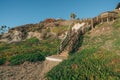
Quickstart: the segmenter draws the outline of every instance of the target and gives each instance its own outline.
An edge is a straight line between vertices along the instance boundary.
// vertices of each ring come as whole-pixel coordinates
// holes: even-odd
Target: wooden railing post
[[[89,29],[90,28],[92,29],[93,30],[95,26],[95,25],[105,22],[114,21],[114,19],[118,18],[114,15],[108,14],[108,15],[104,17],[105,16],[98,16],[94,18],[88,19],[83,19],[82,18],[81,23],[84,22],[86,25],[83,26],[79,29],[77,35],[76,32],[72,31],[71,25],[73,24],[73,23],[69,25],[68,31],[63,41],[61,41],[58,51],[58,53],[60,53],[66,49],[67,48],[69,48],[69,51],[71,51],[73,47],[74,49],[76,45],[77,45],[78,41],[77,39],[81,36],[78,35],[82,35],[86,33]],[[89,24],[90,26],[89,28]]]
[[[94,24],[93,19],[91,19],[91,27],[93,30]]]

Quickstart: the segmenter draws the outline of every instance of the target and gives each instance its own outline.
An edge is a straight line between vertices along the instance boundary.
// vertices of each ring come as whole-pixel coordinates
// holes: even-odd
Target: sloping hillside
[[[57,48],[59,44],[61,39],[65,36],[65,32],[66,32],[69,25],[72,21],[58,20],[48,19],[44,21],[36,24],[29,24],[21,26],[16,27],[9,30],[8,33],[6,33],[0,36],[0,80],[5,80],[3,79],[10,80],[19,80],[17,79],[24,80],[43,80],[46,72],[48,72],[51,68],[59,63],[60,62],[53,62],[45,60],[45,57],[50,55],[57,54]],[[46,61],[43,61],[44,60]]]
[[[110,22],[108,23],[106,22],[102,24],[97,25],[94,30],[87,32],[84,36],[82,46],[80,47],[78,52],[70,55],[68,59],[64,61],[52,69],[47,75],[48,80],[120,80],[120,34],[120,19],[118,19],[114,22]]]
[[[23,41],[27,39],[34,38],[34,37],[40,40],[44,40],[50,38],[54,39],[57,38],[62,39],[64,37],[66,30],[67,32],[68,27],[72,22],[76,22],[77,20],[76,21],[70,20],[57,20],[53,19],[49,18],[51,19],[47,19],[39,23],[33,24],[28,24],[20,26],[13,28],[12,28],[8,31],[9,32],[2,35],[0,35],[0,42],[5,42],[10,43]]]
[[[35,24],[28,24],[21,26],[16,27],[9,30],[8,33],[4,33],[4,34],[0,36],[0,65],[6,63],[8,64],[14,61],[11,59],[16,59],[13,64],[19,64],[24,62],[23,60],[24,56],[27,56],[28,58],[27,54],[31,54],[31,56],[33,56],[32,54],[42,54],[43,56],[47,56],[52,55],[57,53],[57,48],[59,44],[61,39],[65,36],[67,30],[70,23],[74,22],[76,21],[68,20],[57,20],[53,19],[49,18],[51,19],[47,19],[42,22]],[[18,62],[16,61],[17,59],[18,61]],[[16,56],[15,58],[13,57]]]
[[[41,80],[45,79],[44,77],[48,71],[48,73],[46,77],[50,80],[119,80],[120,78],[120,34],[119,36],[120,28],[120,19],[115,20],[115,22],[106,22],[98,25],[92,30],[86,33],[82,36],[82,40],[80,43],[81,46],[76,53],[70,54],[69,58],[58,65],[56,65],[60,62],[52,62],[45,60],[45,57],[51,55],[56,54],[60,43],[61,39],[63,39],[66,34],[69,25],[73,22],[77,22],[77,20],[75,21],[57,21],[49,19],[37,24],[31,24],[17,27],[9,30],[9,32],[2,35],[1,34],[0,41],[1,39],[0,46],[0,66],[1,64],[0,68],[0,79],[12,79],[18,80],[16,79],[25,80],[29,80],[27,79],[36,80]],[[57,66],[51,70],[50,70],[53,66]],[[18,65],[16,66],[10,66],[12,65]]]

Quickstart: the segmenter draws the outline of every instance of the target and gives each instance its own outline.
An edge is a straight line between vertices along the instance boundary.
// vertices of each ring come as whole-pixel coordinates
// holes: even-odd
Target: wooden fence
[[[85,25],[86,26],[82,26],[77,32],[73,31],[72,30],[72,26],[70,25],[66,36],[63,41],[62,40],[58,49],[58,52],[59,54],[63,52],[61,51],[67,50],[68,52],[72,52],[77,46],[80,40],[79,40],[81,36],[87,32],[92,29],[97,25],[101,23],[106,22],[115,21],[113,20],[117,19],[117,14],[114,12],[107,12],[103,13],[98,16],[93,18],[89,18],[81,20],[78,22],[83,23],[84,21]]]

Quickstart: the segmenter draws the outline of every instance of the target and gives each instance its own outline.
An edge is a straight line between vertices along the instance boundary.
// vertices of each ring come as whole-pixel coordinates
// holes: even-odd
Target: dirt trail
[[[46,80],[45,77],[46,73],[51,70],[51,69],[57,65],[65,59],[67,59],[68,54],[66,53],[68,52],[63,52],[62,54],[58,55],[54,55],[46,57],[46,60],[42,62],[24,62],[23,64],[15,66],[8,66],[4,65],[0,66],[0,80]]]
[[[55,62],[46,60],[43,62],[35,62],[37,63],[26,62],[20,65],[16,66],[4,66],[6,65],[0,66],[0,80],[45,80],[45,78],[44,78],[46,73],[50,70],[55,66],[61,62],[57,62],[53,61]]]
[[[46,60],[43,64],[43,68],[41,72],[41,80],[46,80],[44,78],[45,74],[55,66],[59,64],[61,62],[55,61],[57,62],[53,61],[50,61]]]

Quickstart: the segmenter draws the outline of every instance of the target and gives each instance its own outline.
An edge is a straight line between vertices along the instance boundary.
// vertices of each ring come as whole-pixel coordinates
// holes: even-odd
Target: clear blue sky
[[[80,19],[83,18],[93,17],[96,16],[102,12],[114,10],[114,9],[120,0],[0,0],[0,26],[2,25],[6,25],[10,27],[13,27],[30,23],[37,23],[47,18],[58,18],[69,19],[69,17],[70,13],[74,12]]]

